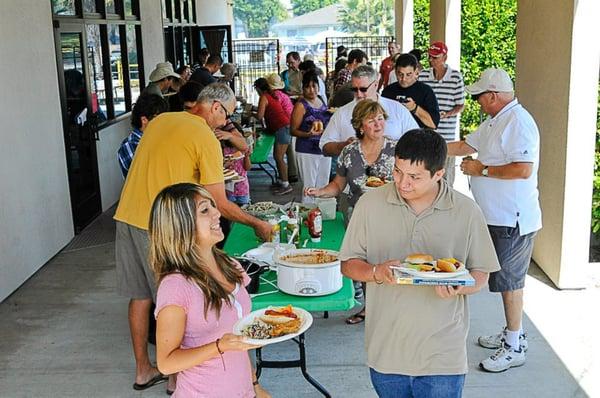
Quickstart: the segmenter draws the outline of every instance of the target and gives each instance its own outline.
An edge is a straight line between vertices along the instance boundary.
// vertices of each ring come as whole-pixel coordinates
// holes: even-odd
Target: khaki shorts
[[[115,245],[117,288],[118,294],[133,299],[155,299],[157,287],[153,273],[150,268],[148,260],[149,254],[149,241],[148,232],[125,223],[116,221],[116,238]]]

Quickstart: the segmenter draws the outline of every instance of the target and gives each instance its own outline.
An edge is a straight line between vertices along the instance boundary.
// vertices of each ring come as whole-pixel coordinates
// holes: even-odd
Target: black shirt
[[[428,112],[435,125],[438,125],[440,118],[439,109],[437,99],[433,91],[430,86],[417,80],[414,84],[406,88],[402,88],[398,82],[389,85],[382,91],[382,96],[402,103],[401,99],[409,97],[413,99],[416,104]],[[423,128],[427,127],[417,116],[417,115],[413,113],[413,117],[420,127]]]
[[[190,80],[193,81],[197,82],[205,86],[218,81],[217,80],[214,76],[213,77],[209,70],[204,67],[200,67],[191,75]]]

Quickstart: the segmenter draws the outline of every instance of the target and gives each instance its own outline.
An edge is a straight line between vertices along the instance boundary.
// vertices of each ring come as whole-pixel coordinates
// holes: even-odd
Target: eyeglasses
[[[221,107],[225,114],[226,119],[230,119],[232,115],[232,114],[228,112],[228,111],[223,104],[219,101],[217,101],[215,100],[214,102],[218,103]]]
[[[374,81],[370,83],[367,87],[351,87],[351,91],[354,93],[356,93],[359,91],[363,93],[366,93],[371,86],[375,83],[375,79]]]

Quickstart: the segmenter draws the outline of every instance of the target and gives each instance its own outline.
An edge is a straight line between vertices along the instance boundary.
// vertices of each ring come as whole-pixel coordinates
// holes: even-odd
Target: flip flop
[[[345,320],[346,323],[352,325],[358,324],[364,322],[365,318],[365,314],[362,313],[362,311],[360,312],[355,314],[349,317]]]
[[[167,381],[169,377],[160,373],[159,373],[147,382],[143,384],[134,383],[133,385],[133,389],[136,390],[145,390],[153,386]]]

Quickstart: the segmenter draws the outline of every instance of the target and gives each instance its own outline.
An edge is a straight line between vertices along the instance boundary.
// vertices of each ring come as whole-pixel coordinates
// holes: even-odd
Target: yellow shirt
[[[151,207],[156,196],[164,188],[175,183],[190,182],[206,185],[223,182],[223,157],[219,141],[203,118],[186,112],[173,112],[160,114],[146,128],[138,146],[121,195],[119,204],[114,219],[147,231]]]
[[[449,187],[441,179],[439,195],[430,208],[417,216],[400,196],[392,183],[364,194],[355,206],[340,252],[340,260],[359,258],[371,264],[378,264],[391,259],[403,259],[409,254],[419,252],[431,254],[435,258],[453,257],[463,262],[469,270],[476,270],[489,273],[500,269],[494,248],[483,214],[474,201]],[[469,317],[467,296],[462,295],[446,299],[438,298],[433,286],[394,285],[367,283],[367,288],[365,340],[368,366],[382,373],[399,374],[413,376],[466,374],[468,369],[467,362],[466,341],[469,324]]]

